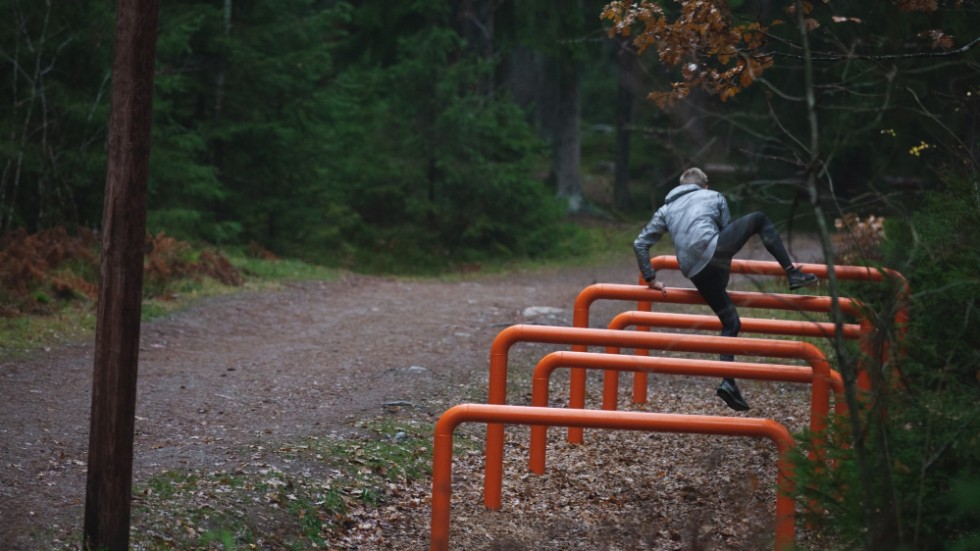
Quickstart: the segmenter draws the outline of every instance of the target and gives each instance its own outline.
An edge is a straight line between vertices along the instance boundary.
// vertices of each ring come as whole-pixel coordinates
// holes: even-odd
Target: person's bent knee
[[[772,224],[768,217],[764,212],[760,211],[755,211],[746,216],[748,216],[751,218],[752,222],[755,227],[760,228]]]
[[[722,324],[722,336],[737,336],[739,333],[741,328],[740,317],[733,307],[722,314],[721,318]]]
[[[729,329],[728,330],[731,334],[731,336],[738,336],[740,332],[741,327],[740,318],[736,315],[729,325]]]

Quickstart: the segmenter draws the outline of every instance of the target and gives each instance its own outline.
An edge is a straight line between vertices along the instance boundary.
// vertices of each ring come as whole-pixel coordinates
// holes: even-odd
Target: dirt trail
[[[413,280],[350,275],[338,281],[292,284],[273,292],[237,294],[209,299],[185,311],[143,325],[137,410],[134,477],[137,482],[165,469],[219,466],[232,461],[244,444],[292,442],[316,434],[350,429],[359,418],[377,414],[386,402],[406,401],[437,416],[445,404],[459,403],[458,387],[485,379],[489,345],[503,326],[525,322],[570,325],[573,300],[582,288],[594,282],[634,283],[635,266],[628,252],[607,265],[560,270],[552,269],[498,276],[473,276],[451,281]],[[84,495],[93,348],[90,344],[78,344],[11,360],[0,354],[0,547],[6,550],[37,549],[45,534],[80,528]],[[597,304],[593,325],[602,327],[623,304]],[[525,310],[536,305],[557,309],[533,320],[524,317]],[[676,273],[662,276],[672,286],[690,286]],[[813,261],[814,257],[797,254],[797,261]],[[764,258],[757,252],[742,257]]]

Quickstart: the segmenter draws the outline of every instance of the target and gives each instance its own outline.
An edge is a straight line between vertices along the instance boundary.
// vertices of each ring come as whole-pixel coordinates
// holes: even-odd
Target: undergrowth
[[[83,228],[54,227],[31,235],[19,229],[0,237],[0,347],[5,354],[22,353],[81,340],[94,334],[99,278],[100,241],[93,231]],[[255,243],[246,246],[219,250],[211,246],[183,241],[162,233],[147,236],[144,269],[144,296],[141,318],[147,320],[179,310],[199,298],[246,289],[268,289],[287,281],[330,280],[338,277],[338,270],[279,256]],[[530,270],[599,261],[613,251],[627,250],[639,225],[578,220],[582,229],[563,254],[541,259],[487,258],[479,262],[454,265],[433,275],[446,279],[512,271]]]
[[[97,234],[85,228],[54,227],[31,235],[20,229],[0,236],[0,347],[6,351],[36,349],[72,341],[89,335],[94,331],[99,279],[100,243]],[[143,318],[167,313],[177,308],[181,297],[213,294],[241,287],[245,282],[245,271],[237,266],[222,252],[210,247],[198,246],[160,233],[146,236]],[[264,260],[270,265],[276,260]]]
[[[342,542],[357,523],[379,521],[394,508],[424,507],[428,488],[426,483],[431,471],[431,424],[400,416],[396,419],[388,415],[362,422],[359,434],[316,436],[301,442],[276,446],[251,445],[242,455],[251,459],[228,468],[161,471],[135,488],[134,547],[145,549],[241,549],[267,548],[286,549],[333,548],[333,543]]]
[[[19,229],[0,237],[0,279],[4,283],[0,294],[0,315],[11,317],[27,314],[46,314],[69,302],[80,300],[95,301],[98,293],[100,246],[96,233],[83,228],[70,229],[60,226],[31,234]],[[195,246],[161,233],[154,236],[147,235],[144,271],[144,295],[148,298],[166,294],[175,283],[189,279],[199,282],[207,277],[230,286],[241,286],[244,281],[242,274],[220,251]]]
[[[98,262],[98,248],[96,235],[89,231],[80,228],[70,232],[63,226],[29,235],[22,229],[0,236],[0,280],[4,284],[0,290],[0,316],[13,317],[23,314],[37,314],[50,313],[58,304],[79,299],[95,300],[97,294]]]

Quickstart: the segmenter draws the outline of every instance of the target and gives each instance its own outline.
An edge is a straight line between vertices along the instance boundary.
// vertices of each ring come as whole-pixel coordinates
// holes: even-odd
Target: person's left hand
[[[650,289],[657,290],[661,291],[663,296],[666,297],[667,295],[667,291],[665,285],[661,282],[655,279],[649,280],[647,284]]]

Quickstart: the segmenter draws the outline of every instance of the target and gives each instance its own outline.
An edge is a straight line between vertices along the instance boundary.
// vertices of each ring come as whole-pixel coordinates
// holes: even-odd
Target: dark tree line
[[[608,209],[645,211],[659,201],[687,165],[704,165],[739,209],[799,201],[803,160],[791,136],[806,136],[807,120],[800,106],[802,74],[788,1],[660,2],[669,20],[691,9],[711,10],[745,27],[774,22],[744,52],[774,56],[734,94],[719,86],[713,96],[696,89],[663,110],[647,98],[650,90],[669,91],[698,52],[681,50],[672,67],[651,50],[641,53],[624,37],[611,38],[600,15],[607,2],[592,0],[419,0],[411,2],[295,0],[254,2],[177,0],[162,6],[160,14],[149,206],[149,229],[224,244],[256,243],[282,254],[341,264],[387,263],[390,257],[464,260],[484,254],[531,255],[549,252],[566,236],[560,225],[565,212],[593,209],[582,182],[597,179],[610,188]],[[977,95],[976,49],[952,55],[971,40],[978,13],[975,2],[902,2],[799,3],[812,14],[822,150],[828,156],[829,211],[853,209],[882,213],[897,206],[880,200],[910,190],[928,191],[942,169],[976,157]],[[0,33],[0,231],[78,224],[95,228],[101,219],[113,12],[107,3],[0,0],[6,17]],[[728,70],[740,57],[733,54],[720,63],[687,71],[696,79],[704,69]],[[938,8],[927,12],[895,9],[920,5]]]
[[[436,1],[393,3],[376,0],[348,2],[301,0],[246,2],[176,1],[163,6],[160,13],[149,206],[150,229],[225,244],[255,242],[280,253],[333,262],[371,262],[371,251],[424,258],[539,254],[552,249],[564,211],[582,208],[579,159],[580,68],[592,43],[583,42],[585,34],[601,35],[597,4],[572,10],[560,2]],[[0,231],[23,227],[30,231],[63,224],[97,227],[101,214],[113,14],[108,4],[86,1],[68,3],[3,0],[3,12],[14,14],[0,29],[2,72]]]

